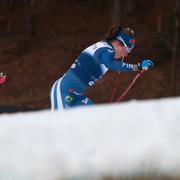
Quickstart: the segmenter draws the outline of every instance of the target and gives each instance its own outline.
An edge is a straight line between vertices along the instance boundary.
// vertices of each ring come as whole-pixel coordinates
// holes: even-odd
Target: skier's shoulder
[[[112,46],[111,45],[111,44],[106,41],[102,40],[102,41],[97,42],[94,44],[92,45],[98,49],[112,49],[113,50]]]
[[[97,47],[98,45],[99,47],[96,52],[96,54],[102,54],[100,55],[105,54],[103,55],[107,54],[112,55],[114,54],[114,50],[110,43],[109,43],[106,41],[101,41],[97,43]]]
[[[96,52],[98,50],[105,50],[109,49],[113,50],[112,46],[107,42],[105,41],[99,41],[95,43],[86,48],[83,52]]]

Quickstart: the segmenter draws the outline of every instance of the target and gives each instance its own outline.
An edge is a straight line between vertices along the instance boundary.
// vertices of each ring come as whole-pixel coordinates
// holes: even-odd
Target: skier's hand
[[[154,64],[151,60],[147,59],[142,60],[139,64],[138,62],[138,69],[141,70],[145,70],[145,71],[152,67]]]

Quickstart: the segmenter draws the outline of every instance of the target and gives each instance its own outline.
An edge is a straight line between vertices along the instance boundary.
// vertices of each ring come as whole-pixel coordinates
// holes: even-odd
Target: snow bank
[[[31,113],[5,114],[0,116],[0,180],[49,180],[72,179],[97,179],[103,176],[109,175],[116,176],[130,176],[142,174],[149,174],[153,173],[158,175],[179,176],[180,162],[180,98],[167,99],[144,101],[133,101],[125,103],[109,105],[105,105],[81,108],[60,112],[43,111]]]

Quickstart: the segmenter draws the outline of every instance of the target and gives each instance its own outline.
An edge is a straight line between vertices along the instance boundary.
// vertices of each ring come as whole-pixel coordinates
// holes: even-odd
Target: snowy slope
[[[156,173],[162,175],[179,176],[180,162],[180,98],[175,99],[167,99],[144,101],[133,101],[125,103],[110,105],[102,105],[85,108],[81,108],[55,113],[48,111],[43,111],[31,113],[5,114],[0,116],[0,180],[50,180],[71,179],[97,179],[106,175],[121,176]]]

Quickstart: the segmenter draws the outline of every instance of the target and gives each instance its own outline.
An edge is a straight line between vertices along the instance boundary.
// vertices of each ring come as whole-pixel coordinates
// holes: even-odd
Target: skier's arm
[[[112,49],[108,48],[102,48],[97,51],[96,51],[95,55],[94,55],[96,59],[99,62],[97,63],[104,64],[108,69],[112,69],[111,70],[119,72],[119,71],[124,72],[138,71],[138,67],[137,64],[131,64],[125,63],[122,61],[118,61],[115,59],[114,58],[114,51]]]

